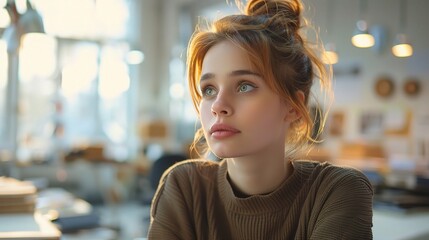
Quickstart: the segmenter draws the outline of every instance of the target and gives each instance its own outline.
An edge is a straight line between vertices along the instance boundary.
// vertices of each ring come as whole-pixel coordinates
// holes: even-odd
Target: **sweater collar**
[[[296,197],[302,186],[306,181],[311,173],[310,169],[303,167],[301,163],[293,162],[293,172],[277,189],[270,193],[265,195],[254,195],[244,198],[240,198],[235,196],[233,189],[227,178],[227,161],[221,160],[217,179],[219,186],[219,192],[222,201],[227,209],[236,213],[249,214],[256,214],[274,212],[278,211],[292,205]]]

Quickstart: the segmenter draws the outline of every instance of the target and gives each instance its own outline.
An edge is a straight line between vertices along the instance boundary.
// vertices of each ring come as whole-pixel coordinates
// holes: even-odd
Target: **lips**
[[[234,135],[239,133],[241,132],[237,129],[235,129],[235,128],[225,124],[214,124],[210,129],[209,133],[212,136],[219,139],[224,138],[226,138]]]

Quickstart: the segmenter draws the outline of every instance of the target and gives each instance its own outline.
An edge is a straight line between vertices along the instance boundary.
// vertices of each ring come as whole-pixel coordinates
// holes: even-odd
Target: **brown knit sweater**
[[[182,239],[186,240],[197,239],[220,239],[224,240],[233,239],[271,239],[372,239],[372,188],[366,177],[360,172],[354,169],[339,167],[324,163],[305,161],[293,161],[294,173],[286,180],[272,193],[265,195],[256,195],[244,198],[236,197],[227,177],[227,161],[216,162],[200,160],[190,160],[175,165],[164,174],[152,204],[151,213],[151,222],[148,239]]]

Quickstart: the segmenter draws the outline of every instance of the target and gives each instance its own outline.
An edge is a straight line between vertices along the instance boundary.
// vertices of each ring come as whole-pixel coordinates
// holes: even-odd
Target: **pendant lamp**
[[[325,51],[322,57],[322,59],[323,63],[328,64],[334,65],[334,64],[338,63],[339,59],[338,55],[335,48],[335,44],[333,43],[329,43],[325,45]]]
[[[325,45],[325,50],[323,54],[322,59],[323,63],[328,64],[334,65],[334,64],[338,63],[339,59],[338,54],[336,51],[335,43],[331,41]],[[330,33],[328,28],[333,25],[333,21],[332,21],[334,9],[333,9],[335,5],[332,0],[328,1],[328,9],[326,13],[327,18],[326,19],[326,28],[329,35],[334,36],[333,31],[334,27],[333,29],[332,27]],[[332,40],[332,37],[329,39]]]
[[[360,16],[361,20],[357,21],[355,31],[354,29],[353,35],[351,39],[352,44],[357,47],[362,48],[368,48],[374,46],[375,42],[375,41],[374,37],[370,34],[368,30],[368,26],[367,22],[363,19],[362,15],[366,10],[366,0],[361,0],[360,3]]]
[[[392,52],[394,56],[399,57],[409,57],[413,55],[413,48],[404,32],[405,32],[406,18],[406,13],[407,9],[406,7],[406,3],[404,0],[400,0],[399,11],[400,9],[400,31],[403,33],[398,33],[395,38],[392,48]]]

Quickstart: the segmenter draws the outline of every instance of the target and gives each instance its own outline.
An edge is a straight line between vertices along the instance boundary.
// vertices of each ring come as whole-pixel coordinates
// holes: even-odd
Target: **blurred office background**
[[[137,239],[146,237],[150,201],[160,175],[164,169],[173,163],[189,157],[189,146],[198,123],[188,91],[185,67],[187,44],[197,22],[215,19],[238,11],[232,1],[215,0],[0,0],[0,140],[0,175],[29,182],[36,187],[34,208],[60,227],[63,239]],[[429,90],[429,0],[305,0],[307,17],[329,52],[323,58],[333,66],[335,100],[331,106],[322,140],[304,158],[356,167],[365,172],[375,186],[374,239],[426,239],[429,233],[425,226],[429,219]],[[321,105],[311,100],[311,108],[316,119],[319,111],[328,111],[315,86],[315,94]],[[366,33],[368,38],[351,40],[357,35]],[[309,30],[310,41],[317,36]]]

